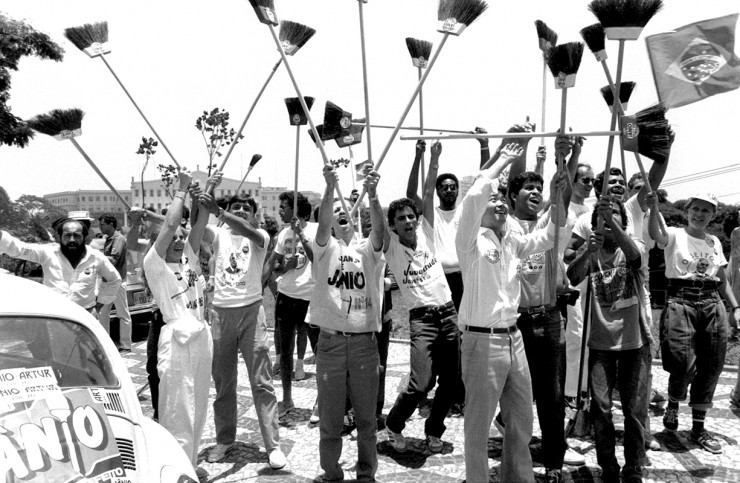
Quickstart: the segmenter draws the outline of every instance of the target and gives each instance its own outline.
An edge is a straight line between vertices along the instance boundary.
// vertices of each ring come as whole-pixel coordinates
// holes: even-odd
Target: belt
[[[429,313],[440,313],[454,307],[454,303],[451,301],[442,305],[417,307],[409,310],[409,312],[412,317]]]
[[[518,313],[525,313],[530,315],[535,314],[543,314],[553,310],[559,310],[556,305],[543,305],[539,306],[526,308],[520,307],[517,310]]]
[[[466,332],[481,333],[486,334],[497,335],[510,334],[516,332],[518,329],[515,324],[505,328],[495,328],[474,326],[466,325],[462,325],[462,330]]]
[[[356,336],[363,335],[372,335],[376,332],[349,332],[339,331],[332,329],[321,327],[320,331],[332,335],[342,335],[346,337]]]
[[[672,289],[683,289],[706,290],[717,290],[719,287],[719,282],[714,280],[695,280],[673,279],[668,279],[668,287]]]

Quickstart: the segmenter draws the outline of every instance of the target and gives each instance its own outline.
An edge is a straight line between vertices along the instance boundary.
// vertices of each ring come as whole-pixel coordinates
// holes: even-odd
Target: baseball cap
[[[713,205],[716,209],[718,206],[718,202],[717,198],[714,194],[708,193],[700,193],[690,196],[686,205],[688,206],[695,200],[701,200],[709,203]]]

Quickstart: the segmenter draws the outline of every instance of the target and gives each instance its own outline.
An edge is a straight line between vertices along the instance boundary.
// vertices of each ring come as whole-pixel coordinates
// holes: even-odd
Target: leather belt
[[[332,335],[342,335],[346,337],[349,337],[363,335],[372,335],[376,332],[349,332],[339,331],[332,329],[321,327],[320,331]]]
[[[517,326],[515,324],[505,328],[500,328],[484,327],[465,325],[462,326],[462,330],[466,332],[470,332],[487,334],[496,335],[502,335],[514,333],[518,330]]]
[[[520,307],[517,310],[518,313],[525,313],[530,315],[535,314],[543,314],[548,312],[552,310],[559,310],[556,305],[543,305],[539,306],[526,308]]]

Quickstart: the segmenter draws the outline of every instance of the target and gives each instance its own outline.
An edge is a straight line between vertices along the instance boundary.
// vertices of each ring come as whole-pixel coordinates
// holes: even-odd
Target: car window
[[[82,325],[71,321],[53,318],[13,316],[0,318],[0,370],[52,366],[60,387],[118,387],[119,383],[106,354],[91,331]]]

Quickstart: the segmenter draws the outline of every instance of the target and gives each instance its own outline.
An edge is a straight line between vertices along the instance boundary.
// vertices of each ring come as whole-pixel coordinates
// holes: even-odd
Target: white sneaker
[[[307,377],[306,376],[303,365],[304,363],[305,362],[301,359],[297,359],[295,364],[294,375],[294,380],[299,381],[303,380]]]
[[[269,464],[271,468],[277,470],[281,469],[286,466],[287,462],[286,457],[280,448],[275,448],[270,452],[269,457]]]
[[[314,405],[312,413],[310,417],[309,422],[311,424],[318,424],[320,421],[318,403],[317,401],[315,405]]]
[[[234,445],[234,443],[230,444],[217,444],[210,452],[207,457],[207,461],[211,463],[221,461],[225,457],[227,453]]]
[[[580,466],[585,465],[585,456],[575,451],[571,448],[567,448],[564,457],[563,463],[572,466]]]
[[[392,448],[399,452],[405,452],[407,448],[407,444],[405,438],[402,433],[393,433],[390,429],[386,428],[388,436],[388,440]]]

